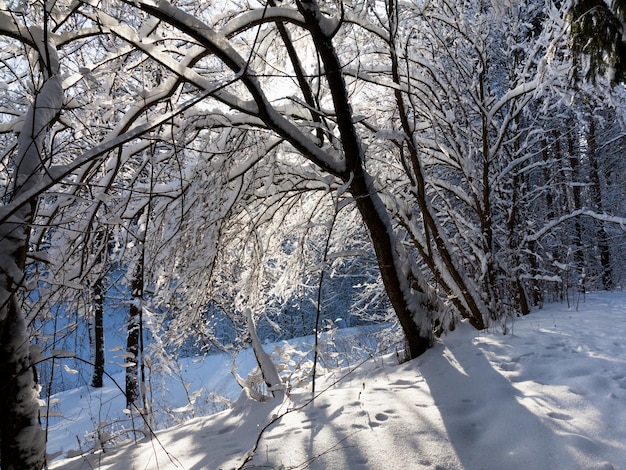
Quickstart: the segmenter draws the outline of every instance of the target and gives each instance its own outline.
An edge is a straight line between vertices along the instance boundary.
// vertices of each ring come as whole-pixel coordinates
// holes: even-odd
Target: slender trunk
[[[131,409],[135,406],[138,406],[138,400],[140,396],[139,382],[139,378],[140,344],[140,327],[142,307],[143,279],[143,267],[139,261],[135,268],[131,282],[131,299],[127,327],[127,340],[126,351],[128,359],[126,369],[125,391],[126,395],[127,408]]]
[[[495,267],[492,219],[491,192],[490,176],[491,168],[491,145],[489,135],[489,126],[488,117],[485,110],[481,114],[482,136],[481,134],[482,146],[482,187],[481,202],[477,209],[480,222],[486,270],[483,274],[483,287],[488,296],[489,314],[494,321],[502,314],[496,310],[500,307],[500,298]],[[483,69],[479,76],[479,87],[480,99],[482,103],[486,103],[485,88],[485,83],[486,64],[483,64]]]
[[[519,174],[515,172],[512,177],[511,188],[511,199],[509,203],[509,214],[507,222],[508,236],[508,247],[511,253],[509,264],[510,269],[504,268],[507,271],[511,271],[509,274],[509,280],[513,285],[512,287],[517,309],[522,315],[526,315],[530,313],[530,306],[525,284],[520,277],[519,266],[523,265],[522,255],[520,254],[519,237],[520,229],[519,224],[521,204],[519,196],[519,187],[527,187],[527,182],[523,172]],[[519,140],[516,139],[513,144],[513,155],[518,155],[520,151]],[[516,126],[519,126],[519,117],[515,117]]]
[[[539,279],[540,275],[537,250],[537,244],[534,240],[528,243],[529,262],[532,279],[531,278],[530,303],[532,306],[541,308],[544,302],[543,281]]]
[[[289,33],[283,22],[277,21],[276,26],[280,34],[289,57],[297,80],[299,89],[302,93],[311,113],[311,116],[314,122],[319,125],[315,131],[318,141],[317,145],[322,146],[324,141],[324,132],[321,125],[322,121],[321,114],[315,111],[319,106],[316,100],[301,63],[298,53]],[[268,5],[275,7],[277,2],[274,0],[268,0]]]
[[[546,209],[545,220],[552,220],[554,217],[554,198],[552,190],[553,179],[550,162],[551,157],[546,139],[541,141],[542,150],[543,172],[543,179]],[[529,262],[531,269],[531,274],[532,278],[531,283],[530,301],[533,306],[542,307],[544,299],[543,282],[539,280],[540,273],[539,270],[538,256],[536,253],[537,243],[533,241],[528,244],[529,258]],[[555,132],[554,137],[554,152],[553,161],[558,161],[560,154],[560,144]]]
[[[597,232],[598,236],[598,246],[600,253],[600,261],[602,269],[602,283],[605,290],[611,290],[613,287],[613,280],[611,260],[609,245],[608,240],[608,235],[602,222]]]
[[[514,254],[518,252],[518,246],[517,235],[519,228],[517,227],[518,211],[519,202],[518,197],[519,175],[514,175],[512,181],[510,214],[507,221],[509,244],[509,248]],[[524,283],[520,278],[519,274],[516,269],[510,276],[514,277],[510,281],[513,285],[515,299],[517,307],[522,315],[526,315],[530,313],[530,308]],[[518,254],[513,260],[518,266],[522,261]],[[531,259],[535,258],[531,256]]]
[[[103,378],[105,362],[104,355],[104,305],[103,278],[98,278],[94,284],[92,291],[93,297],[92,301],[93,309],[93,339],[94,361],[94,367],[91,384],[93,387],[100,388],[103,386]]]
[[[319,347],[320,325],[322,310],[322,296],[329,250],[332,233],[335,226],[338,210],[336,210],[331,221],[326,238],[322,259],[322,266],[317,289],[316,306],[315,327],[314,332],[315,336],[314,347],[314,354],[312,374],[312,395],[315,396],[316,388],[316,383],[317,365],[319,357]]]
[[[412,302],[412,296],[407,277],[401,270],[390,217],[363,166],[363,151],[354,125],[354,121],[340,62],[332,43],[332,38],[320,25],[321,14],[315,1],[311,0],[303,0],[298,3],[299,10],[305,19],[325,70],[325,75],[331,91],[339,131],[349,174],[343,177],[349,182],[349,191],[354,198],[358,209],[370,234],[376,255],[383,283],[390,301],[395,311],[406,338],[410,359],[419,356],[430,347],[432,334],[432,321],[422,303],[424,295],[420,295],[417,302]],[[416,311],[409,306],[420,303],[420,311]]]
[[[392,78],[399,86],[394,92],[402,129],[406,137],[404,142],[408,150],[412,174],[409,174],[415,187],[415,195],[417,204],[423,220],[425,236],[434,243],[435,254],[428,248],[430,252],[426,252],[416,239],[414,243],[436,280],[440,284],[459,312],[462,317],[468,319],[471,325],[478,329],[484,329],[485,325],[480,307],[476,297],[477,293],[470,288],[453,257],[444,239],[440,227],[430,206],[426,189],[426,179],[413,137],[412,127],[408,117],[410,112],[407,108],[400,86],[402,82],[399,63],[394,42],[398,23],[398,17],[397,2],[391,0],[388,4],[390,23],[390,38],[389,45],[391,57]],[[437,254],[442,266],[438,266],[436,259]],[[440,270],[447,271],[448,276],[444,276]],[[452,282],[446,281],[450,278]]]
[[[546,219],[550,220],[554,218],[554,200],[552,186],[553,177],[550,170],[551,168],[550,155],[547,142],[543,139],[542,144],[542,158],[544,166],[543,167],[543,176],[544,184],[548,184],[545,190],[546,211]],[[556,133],[553,134],[554,138],[554,157],[553,161],[559,162],[561,155],[560,142]]]
[[[131,299],[129,309],[127,344],[126,352],[130,360],[126,370],[126,396],[128,408],[135,407],[141,408],[143,414],[148,412],[147,405],[143,340],[143,305],[145,286],[145,254],[146,226],[150,215],[149,204],[147,209],[142,207],[135,217],[137,225],[136,242],[139,251],[133,271],[131,281]],[[140,405],[139,401],[140,397],[142,401]]]
[[[564,152],[561,143],[563,138],[558,130],[553,130],[554,150],[554,161],[558,163],[559,170],[556,176],[555,181],[552,187],[557,189],[557,191],[547,192],[546,201],[552,203],[547,208],[551,220],[561,215],[563,211],[567,211],[571,208],[571,204],[568,189],[568,181],[572,181],[571,172],[571,168],[568,170],[567,156]],[[555,247],[556,259],[563,265],[568,265],[570,262],[570,245],[567,243],[561,243]],[[566,300],[567,295],[569,272],[569,266],[561,277],[561,281],[555,293],[560,302]],[[553,168],[557,165],[550,165]]]
[[[581,182],[578,180],[580,172],[579,168],[580,166],[578,151],[575,145],[573,136],[569,133],[568,138],[568,149],[570,168],[571,172],[570,179],[572,186],[572,210],[575,211],[581,209]],[[584,267],[584,258],[582,242],[582,225],[577,217],[574,222],[574,257],[577,270],[582,271]]]
[[[93,323],[91,330],[94,366],[91,384],[94,388],[99,388],[103,387],[103,378],[105,366],[104,347],[104,276],[101,270],[97,278],[92,287],[91,298],[90,300],[91,304],[92,316],[91,320]],[[107,243],[104,230],[96,234],[96,245],[95,249],[97,250],[96,261],[97,265],[102,266]]]
[[[600,183],[596,139],[595,122],[591,115],[589,123],[588,136],[587,140],[588,144],[588,157],[590,165],[590,178],[592,199],[595,209],[598,213],[602,213],[604,210],[602,199],[602,192]],[[611,290],[613,286],[612,277],[612,270],[608,237],[606,232],[604,223],[598,220],[597,235],[597,245],[600,256],[601,276],[602,284],[605,290]]]

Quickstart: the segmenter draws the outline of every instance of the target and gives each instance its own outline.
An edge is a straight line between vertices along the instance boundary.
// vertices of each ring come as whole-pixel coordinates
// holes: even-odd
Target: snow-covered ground
[[[134,443],[51,463],[52,469],[228,469],[232,468],[315,469],[534,469],[626,469],[626,293],[590,293],[576,311],[563,305],[547,305],[543,310],[515,320],[508,335],[492,332],[477,332],[463,324],[419,359],[398,365],[394,354],[375,357],[360,365],[333,372],[318,382],[314,400],[309,390],[295,389],[285,401],[254,402],[242,394],[230,410],[190,421]],[[77,406],[84,399],[66,394]],[[64,433],[61,423],[49,434]],[[208,385],[212,377],[203,377]]]

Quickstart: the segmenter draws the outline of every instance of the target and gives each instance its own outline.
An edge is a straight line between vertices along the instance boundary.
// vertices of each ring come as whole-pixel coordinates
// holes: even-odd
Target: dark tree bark
[[[399,276],[397,264],[397,254],[393,252],[395,243],[389,232],[389,222],[383,220],[373,199],[376,196],[369,191],[365,179],[365,175],[361,174],[357,179],[356,175],[350,187],[351,193],[355,199],[360,213],[368,229],[375,251],[382,280],[388,297],[395,311],[405,336],[410,358],[415,358],[422,354],[432,345],[432,326],[425,331],[419,329],[414,319],[414,313],[409,309],[408,300],[405,295],[406,289],[403,289],[402,283],[408,283],[408,279],[403,279]],[[421,315],[428,315],[426,308]]]
[[[139,368],[138,364],[141,359],[140,354],[140,328],[142,312],[142,308],[141,303],[143,295],[143,264],[139,262],[135,268],[131,282],[131,303],[130,301],[127,329],[127,343],[126,347],[127,359],[125,389],[127,408],[132,409],[132,407],[137,406],[137,402],[140,397],[139,380]]]
[[[0,407],[3,411],[0,421],[0,439],[1,443],[0,460],[2,470],[35,470],[43,467],[45,456],[44,434],[37,420],[39,408],[36,398],[34,370],[30,360],[28,336],[22,313],[14,293],[2,307],[3,318],[0,327]]]
[[[589,120],[589,124],[587,140],[588,146],[588,158],[590,166],[590,177],[592,201],[598,213],[603,213],[604,209],[602,199],[602,193],[599,175],[599,167],[597,151],[595,122],[592,115]],[[611,290],[613,285],[609,243],[607,232],[603,221],[597,221],[597,245],[600,256],[601,276],[602,286],[607,290]]]
[[[92,291],[93,298],[92,302],[93,306],[93,326],[92,330],[93,338],[94,362],[94,367],[91,384],[93,387],[100,388],[103,386],[103,377],[105,365],[104,350],[104,297],[103,280],[100,276],[95,282]]]
[[[579,152],[574,140],[574,136],[570,132],[567,137],[568,149],[568,155],[571,173],[569,180],[572,184],[572,205],[571,210],[574,211],[581,209],[581,196],[580,169]],[[574,221],[574,238],[573,242],[574,248],[574,257],[577,270],[582,272],[584,265],[584,259],[582,237],[582,224],[577,217]]]
[[[36,470],[42,468],[45,463],[45,436],[38,421],[39,409],[35,387],[35,374],[30,355],[30,342],[24,314],[21,310],[17,292],[23,286],[31,223],[36,209],[37,199],[32,197],[29,203],[16,207],[11,216],[5,217],[0,225],[0,242],[3,254],[0,260],[0,408],[3,414],[0,420],[0,456],[2,469],[23,469]],[[18,150],[13,162],[14,177],[13,188],[8,204],[20,196],[27,194],[42,173],[48,160],[44,150],[44,142],[48,126],[54,122],[63,104],[63,92],[55,50],[50,46],[47,58],[40,59],[48,65],[49,76],[42,86],[24,117],[24,123],[18,138]]]
[[[103,378],[105,367],[105,363],[104,350],[105,346],[104,339],[104,298],[105,294],[104,283],[104,275],[102,267],[107,243],[105,231],[99,231],[96,235],[95,240],[97,253],[95,262],[101,268],[97,278],[93,284],[91,294],[92,327],[90,330],[94,364],[91,385],[96,388],[103,388]]]
[[[507,221],[508,230],[509,246],[512,249],[517,246],[517,234],[519,229],[517,221],[518,217],[518,206],[520,202],[518,198],[518,187],[522,177],[515,175],[512,180],[511,190],[512,194],[510,203],[511,207],[510,214]],[[524,283],[518,274],[514,274],[514,279],[512,280],[516,304],[519,311],[522,315],[528,315],[530,312],[530,307],[526,290]],[[519,256],[516,261],[521,264]],[[533,270],[531,261],[531,271]],[[533,279],[533,284],[537,281]],[[532,288],[534,291],[534,284]],[[531,259],[535,258],[531,256]]]
[[[414,358],[422,354],[430,347],[432,340],[432,325],[425,330],[419,328],[414,319],[415,314],[427,315],[427,311],[415,312],[409,308],[408,287],[408,280],[401,277],[391,223],[389,216],[378,196],[363,165],[363,150],[354,123],[351,106],[348,98],[340,62],[332,43],[332,38],[323,31],[319,22],[321,15],[315,1],[303,1],[298,3],[300,12],[304,17],[325,69],[325,74],[332,96],[345,157],[349,173],[343,177],[349,184],[349,190],[354,199],[372,240],[384,286],[404,332],[410,358]]]

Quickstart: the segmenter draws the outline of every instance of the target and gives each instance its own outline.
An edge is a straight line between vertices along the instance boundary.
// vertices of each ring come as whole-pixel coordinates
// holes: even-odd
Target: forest
[[[0,0],[0,405],[4,414],[0,425],[1,469],[38,469],[46,466],[46,413],[51,395],[77,385],[60,377],[61,369],[85,371],[96,390],[114,370],[123,370],[126,410],[149,423],[154,401],[150,376],[170,372],[179,358],[241,351],[250,345],[259,364],[262,394],[283,394],[288,388],[262,343],[312,335],[310,377],[315,388],[321,333],[337,327],[392,325],[379,341],[402,361],[419,357],[461,325],[508,334],[514,321],[556,301],[574,307],[586,292],[620,290],[626,281],[626,159],[624,10],[620,1],[484,0],[229,0],[197,2],[185,0]],[[124,337],[114,365],[108,363],[112,329]]]

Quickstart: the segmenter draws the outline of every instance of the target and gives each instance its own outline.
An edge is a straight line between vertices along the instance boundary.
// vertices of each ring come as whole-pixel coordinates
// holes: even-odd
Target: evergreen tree
[[[626,44],[624,40],[625,26],[626,0],[614,0],[609,4],[604,0],[575,0],[569,10],[570,34],[575,74],[582,73],[588,80],[595,81],[598,76],[606,76],[614,83],[623,82],[626,78]]]

